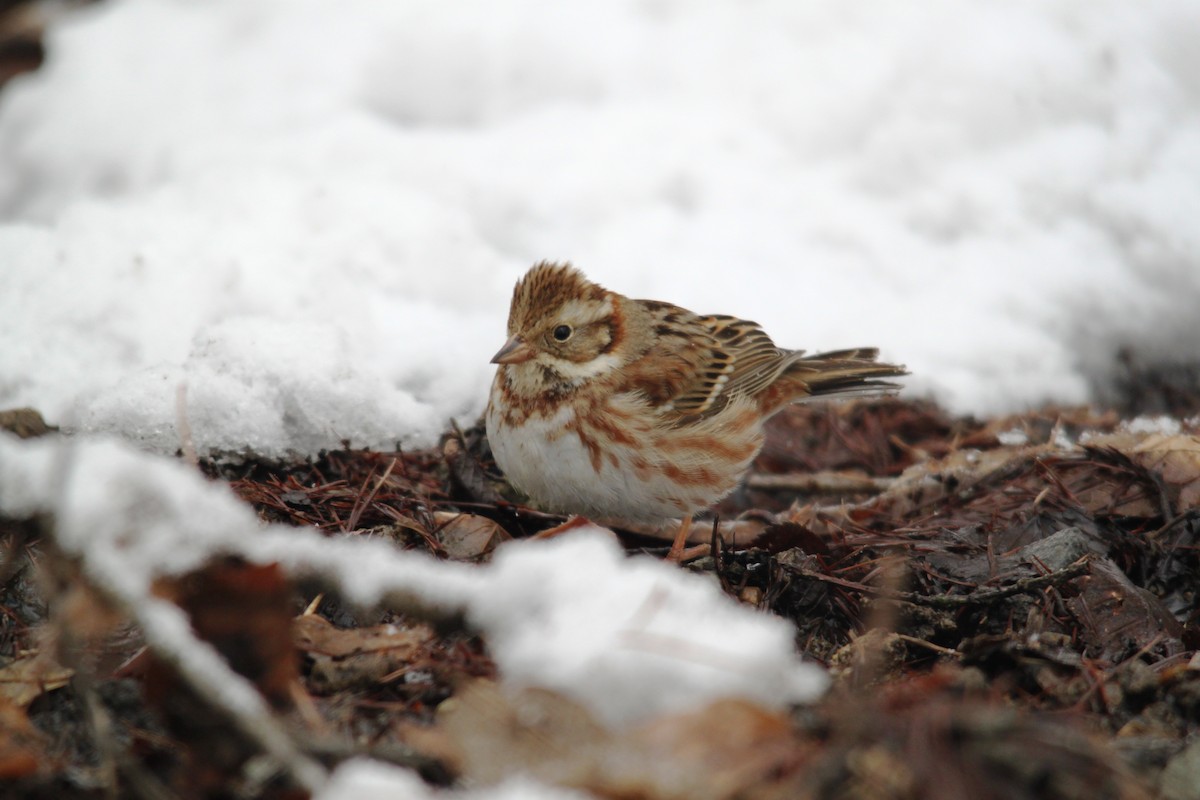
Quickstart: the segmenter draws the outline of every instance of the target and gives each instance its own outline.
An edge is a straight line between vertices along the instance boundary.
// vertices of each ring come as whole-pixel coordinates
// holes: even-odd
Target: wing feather
[[[734,396],[754,396],[779,376],[793,352],[779,349],[770,338],[756,323],[722,315],[699,316],[679,307],[662,303],[646,303],[657,319],[655,330],[657,341],[641,361],[642,366],[655,372],[638,377],[639,387],[663,408],[679,418],[693,419],[718,413]]]
[[[757,323],[725,315],[697,315],[680,307],[655,301],[636,301],[653,314],[655,342],[640,359],[626,367],[627,388],[641,392],[678,424],[685,424],[720,413],[734,397],[754,398],[774,409],[783,403],[819,394],[879,394],[894,386],[878,379],[906,374],[903,368],[875,362],[878,353],[871,347],[808,355],[803,351],[779,348]]]
[[[707,344],[705,356],[693,384],[674,401],[675,411],[682,415],[706,415],[718,412],[734,396],[754,396],[779,376],[789,352],[780,349],[756,323],[725,315],[694,316],[689,322],[694,336]]]

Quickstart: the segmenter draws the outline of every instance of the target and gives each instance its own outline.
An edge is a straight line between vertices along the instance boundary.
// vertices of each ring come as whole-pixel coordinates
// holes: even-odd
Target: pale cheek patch
[[[601,355],[583,362],[574,362],[556,358],[552,359],[553,369],[571,382],[576,383],[608,373],[618,368],[621,363],[621,358],[617,354],[610,353]]]

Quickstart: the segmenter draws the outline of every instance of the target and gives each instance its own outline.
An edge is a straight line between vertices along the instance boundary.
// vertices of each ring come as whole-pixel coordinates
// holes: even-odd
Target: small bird
[[[906,375],[905,367],[877,362],[877,349],[861,348],[814,354],[779,348],[756,323],[725,315],[699,315],[670,303],[629,298],[593,283],[571,265],[542,262],[532,267],[514,288],[507,326],[508,340],[490,361],[499,365],[489,396],[485,425],[493,456],[511,483],[547,511],[582,515],[597,521],[647,523],[683,518],[672,553],[680,551],[693,514],[704,511],[736,488],[764,443],[764,422],[792,402],[823,395],[865,395],[885,393],[898,387],[881,379]]]

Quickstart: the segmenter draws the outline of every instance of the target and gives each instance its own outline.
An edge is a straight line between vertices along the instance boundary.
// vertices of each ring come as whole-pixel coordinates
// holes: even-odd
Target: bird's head
[[[568,264],[541,262],[530,269],[514,288],[507,328],[509,339],[492,359],[492,363],[536,371],[561,383],[574,384],[603,374],[620,366],[628,356],[623,346],[625,327],[621,296],[587,280],[581,272]]]

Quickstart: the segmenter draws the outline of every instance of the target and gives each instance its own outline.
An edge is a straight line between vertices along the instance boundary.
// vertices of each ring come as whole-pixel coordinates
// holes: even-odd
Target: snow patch
[[[1136,434],[1158,434],[1168,436],[1173,436],[1181,432],[1182,426],[1179,420],[1166,416],[1151,417],[1147,416],[1141,416],[1121,423],[1120,430]]]
[[[1027,444],[1029,440],[1028,434],[1025,430],[1018,428],[1013,428],[997,434],[997,439],[1002,445],[1009,446],[1021,446]]]
[[[854,4],[619,2],[555,7],[519,0],[422,7],[357,0],[218,0],[200,5],[170,0],[124,0],[65,15],[49,30],[47,65],[9,84],[0,98],[0,340],[0,407],[31,405],[70,431],[111,432],[163,453],[180,446],[175,394],[186,385],[188,418],[199,452],[248,449],[269,456],[339,446],[430,445],[452,416],[471,420],[482,410],[514,278],[541,258],[572,260],[600,282],[625,293],[758,320],[781,345],[814,350],[873,344],[910,368],[909,395],[931,394],[955,411],[990,414],[1041,403],[1082,404],[1110,376],[1117,348],[1130,347],[1142,362],[1193,360],[1200,335],[1200,228],[1200,59],[1190,41],[1200,13],[1189,1],[1054,0],[1029,6],[994,0],[900,8],[884,0]]]

